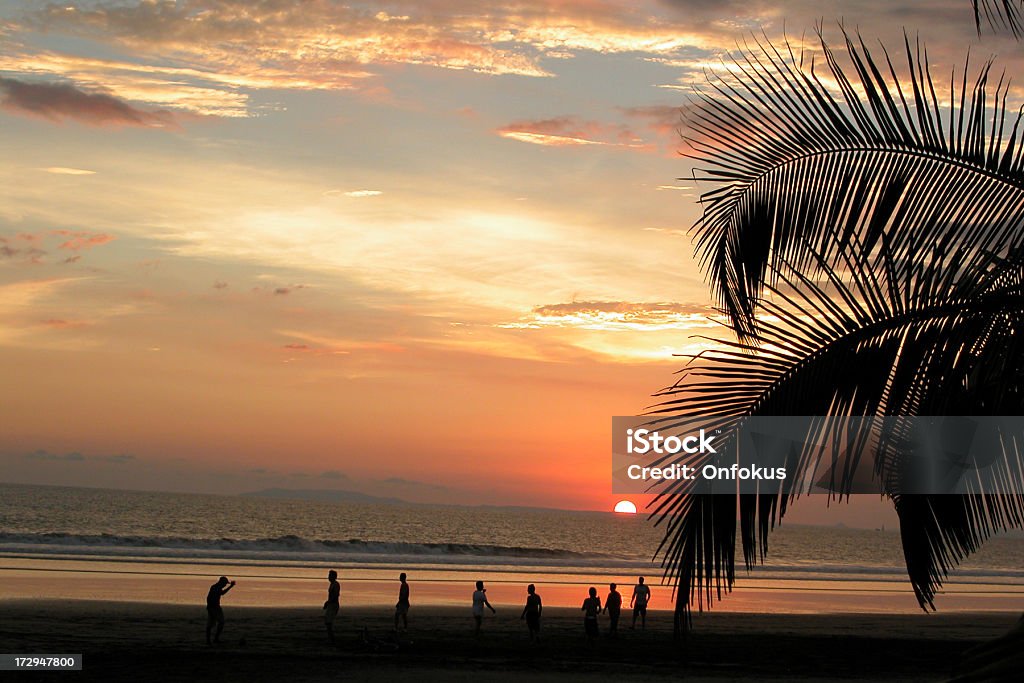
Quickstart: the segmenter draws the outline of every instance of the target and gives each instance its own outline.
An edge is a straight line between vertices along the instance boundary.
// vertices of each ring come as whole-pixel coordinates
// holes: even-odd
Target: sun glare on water
[[[625,500],[617,502],[614,508],[614,512],[628,514],[636,514],[637,510],[636,506],[632,501]]]

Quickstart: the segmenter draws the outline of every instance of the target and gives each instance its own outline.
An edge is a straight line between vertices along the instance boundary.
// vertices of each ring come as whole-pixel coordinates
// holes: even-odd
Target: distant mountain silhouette
[[[257,498],[292,499],[339,503],[361,503],[416,506],[425,507],[461,507],[511,512],[565,512],[606,514],[602,511],[587,511],[531,506],[480,504],[474,505],[451,503],[420,503],[393,497],[381,497],[354,491],[326,489],[303,489],[269,488],[261,490],[239,494],[244,497]]]

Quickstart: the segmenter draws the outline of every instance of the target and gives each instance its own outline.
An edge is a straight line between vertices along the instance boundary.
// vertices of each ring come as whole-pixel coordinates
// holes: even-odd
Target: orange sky
[[[610,493],[610,417],[641,412],[682,363],[672,354],[701,350],[697,334],[720,334],[686,232],[700,212],[677,135],[687,91],[720,56],[756,26],[797,35],[830,9],[891,40],[927,17],[937,67],[976,38],[968,3],[765,3],[529,1],[487,10],[454,0],[352,4],[185,1],[178,3],[5,3],[0,9],[0,372],[0,460],[5,481],[232,492],[272,487],[351,489],[414,500],[609,509],[617,498]],[[989,38],[989,50],[1017,46]]]

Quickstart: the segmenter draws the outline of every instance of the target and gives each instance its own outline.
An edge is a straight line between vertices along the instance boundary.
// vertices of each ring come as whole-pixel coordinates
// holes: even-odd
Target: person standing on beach
[[[617,637],[617,626],[621,612],[622,596],[617,590],[617,583],[609,583],[609,592],[605,602],[603,613],[607,613],[609,617],[609,636],[613,637]]]
[[[631,629],[635,629],[637,618],[640,617],[642,630],[645,630],[647,606],[651,598],[651,592],[649,588],[646,584],[643,576],[639,577],[631,598],[630,605],[633,609],[633,615]]]
[[[589,646],[593,646],[599,634],[597,617],[601,610],[601,602],[597,595],[597,589],[594,587],[589,587],[589,597],[583,601],[581,610],[585,613],[584,618],[585,631]]]
[[[333,628],[333,623],[339,612],[340,608],[340,584],[337,580],[337,572],[331,569],[328,574],[329,583],[327,599],[323,605],[324,615],[324,619],[329,641],[332,645],[336,643]]]
[[[206,630],[206,641],[207,645],[211,645],[211,632],[215,623],[217,627],[215,636],[212,642],[219,643],[221,634],[224,626],[224,615],[220,603],[221,597],[231,590],[235,585],[235,581],[229,581],[227,577],[221,576],[217,582],[210,587],[207,597],[207,610],[208,616]]]
[[[407,616],[410,605],[410,590],[407,581],[407,576],[404,572],[399,575],[400,586],[394,619],[394,631],[398,631],[399,620],[402,620],[403,630],[408,630]]]
[[[535,592],[535,588],[534,584],[530,584],[527,588],[528,595],[524,609],[521,618],[526,620],[529,631],[531,643],[539,640],[540,622],[542,610],[542,605],[541,596]]]
[[[485,606],[491,610],[493,615],[497,611],[491,606],[486,597],[486,591],[483,581],[479,580],[476,583],[476,590],[472,596],[472,611],[475,624],[475,635],[479,636],[482,624],[483,612]]]

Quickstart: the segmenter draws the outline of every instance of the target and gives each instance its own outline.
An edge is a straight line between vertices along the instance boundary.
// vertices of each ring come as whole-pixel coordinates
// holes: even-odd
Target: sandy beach
[[[75,680],[330,680],[471,680],[512,681],[529,677],[532,681],[609,679],[662,680],[682,674],[689,680],[792,680],[813,681],[846,680],[936,681],[950,677],[963,650],[1004,633],[1020,615],[1013,613],[890,615],[784,615],[711,613],[695,616],[694,629],[684,645],[672,642],[672,620],[670,612],[651,612],[646,631],[622,630],[617,641],[604,636],[594,649],[587,646],[578,612],[564,608],[547,609],[542,628],[543,642],[531,645],[518,611],[507,606],[485,620],[483,636],[475,640],[468,609],[413,605],[409,630],[395,642],[391,632],[391,612],[385,608],[343,609],[336,625],[337,647],[327,644],[318,609],[233,607],[225,600],[227,623],[221,646],[207,647],[204,642],[205,611],[201,606],[85,601],[6,600],[0,603],[0,653],[83,653],[85,667]],[[68,677],[67,673],[38,674],[34,681]]]

